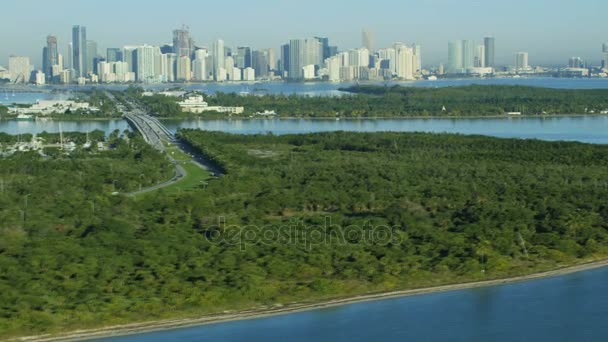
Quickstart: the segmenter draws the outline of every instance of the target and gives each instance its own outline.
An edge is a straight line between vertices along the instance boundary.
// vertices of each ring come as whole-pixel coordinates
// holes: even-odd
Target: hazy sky
[[[570,0],[296,0],[161,0],[101,0],[13,0],[0,2],[0,65],[7,65],[8,55],[29,55],[40,68],[41,52],[47,34],[56,34],[59,40],[60,53],[64,53],[71,38],[71,27],[75,24],[86,25],[88,38],[98,42],[100,49],[131,44],[162,44],[171,42],[171,30],[187,24],[198,45],[210,45],[211,40],[223,38],[227,46],[248,45],[257,48],[272,47],[276,49],[290,38],[303,38],[317,35],[330,37],[330,44],[346,49],[360,46],[362,27],[368,28],[376,33],[376,47],[387,46],[396,41],[421,43],[424,65],[447,61],[447,41],[455,39],[470,39],[481,41],[483,36],[490,34],[496,37],[497,63],[513,64],[516,51],[529,51],[531,64],[544,63],[566,63],[570,56],[580,56],[594,63],[599,63],[602,43],[608,41],[608,0],[589,0],[578,2]]]

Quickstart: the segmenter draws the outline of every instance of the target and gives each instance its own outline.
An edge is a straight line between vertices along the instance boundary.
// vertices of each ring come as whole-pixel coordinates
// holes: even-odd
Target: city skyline
[[[98,6],[71,0],[59,0],[54,6],[43,11],[34,11],[45,3],[40,1],[28,0],[17,3],[2,4],[7,13],[13,13],[0,22],[0,30],[14,33],[9,37],[4,37],[0,43],[0,65],[7,65],[9,55],[29,56],[38,69],[42,68],[41,45],[49,34],[57,37],[59,52],[67,56],[67,45],[71,40],[70,25],[66,25],[66,17],[74,16],[72,22],[86,26],[88,38],[99,44],[99,52],[107,48],[128,45],[157,45],[172,44],[172,31],[184,25],[189,25],[192,37],[196,43],[210,48],[213,41],[223,39],[227,47],[250,46],[256,49],[272,48],[278,52],[281,45],[290,40],[318,36],[327,37],[342,50],[361,47],[361,31],[363,27],[374,34],[375,47],[389,46],[398,41],[417,42],[424,47],[425,65],[448,64],[447,42],[459,39],[471,39],[491,35],[498,40],[495,54],[496,64],[513,64],[513,55],[519,51],[529,51],[531,64],[564,64],[564,60],[577,55],[593,63],[600,60],[602,46],[608,39],[601,31],[592,29],[602,25],[602,14],[608,10],[608,3],[593,0],[585,6],[590,15],[584,26],[579,25],[568,9],[568,2],[538,0],[531,3],[519,0],[512,1],[508,7],[503,4],[480,4],[473,1],[462,1],[457,4],[444,0],[430,1],[424,4],[408,2],[381,1],[374,6],[382,15],[371,16],[369,11],[350,6],[344,1],[326,3],[315,0],[309,2],[311,20],[293,20],[294,10],[304,11],[296,5],[272,0],[269,6],[263,6],[263,11],[238,0],[229,5],[209,4],[184,0],[181,7],[190,9],[178,15],[179,19],[168,20],[166,11],[146,9],[146,16],[135,16],[140,0],[127,3],[109,0]],[[37,24],[17,30],[26,19]],[[200,17],[200,13],[224,13],[233,17],[207,15]],[[348,20],[337,15],[348,9]],[[240,6],[244,13],[234,13],[233,9]],[[571,30],[572,25],[577,25],[577,30]],[[550,21],[540,19],[551,16]],[[400,17],[400,12],[410,14]]]

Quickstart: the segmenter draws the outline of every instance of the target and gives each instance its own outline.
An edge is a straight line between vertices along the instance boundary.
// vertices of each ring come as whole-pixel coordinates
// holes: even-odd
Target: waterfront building
[[[202,113],[208,111],[213,111],[222,113],[239,114],[244,113],[244,107],[237,107],[215,106],[209,106],[207,102],[205,102],[202,95],[194,95],[186,98],[182,101],[178,102],[183,112],[194,113]]]
[[[136,48],[136,61],[137,69],[136,73],[137,81],[142,82],[151,83],[155,82],[156,78],[155,67],[155,54],[160,54],[160,49],[157,47],[147,45],[143,45]]]
[[[242,80],[245,81],[254,81],[255,79],[255,71],[254,69],[249,67],[250,68],[247,68],[243,69],[243,73]]]
[[[218,38],[213,44],[212,52],[214,59],[213,69],[214,77],[216,81],[221,81],[225,80],[225,54],[224,41]],[[224,69],[224,74],[220,73],[220,69]]]
[[[464,73],[463,54],[463,48],[462,50],[463,43],[460,39],[455,41],[450,41],[448,44],[448,73]]]
[[[281,46],[281,53],[279,71],[281,72],[281,76],[285,78],[288,78],[288,74],[290,67],[290,44],[285,44]]]
[[[44,85],[46,82],[45,73],[39,70],[35,73],[35,84],[38,85]]]
[[[516,55],[516,70],[518,71],[529,70],[530,68],[528,62],[528,53],[526,52],[518,52]]]
[[[177,77],[177,61],[178,59],[177,54],[173,53],[167,53],[166,56],[166,76],[167,82],[175,82]]]
[[[195,51],[195,58],[193,62],[192,61],[193,80],[198,81],[203,81],[207,80],[206,59],[208,55],[206,50],[200,49]]]
[[[86,27],[77,25],[72,27],[72,43],[73,59],[72,57],[73,68],[75,71],[75,77],[82,77],[86,76],[87,72],[87,44]]]
[[[485,46],[482,44],[476,46],[475,50],[474,67],[478,68],[482,68],[485,67]]]
[[[569,68],[584,68],[585,64],[585,63],[581,57],[571,57],[569,60]]]
[[[256,71],[257,77],[260,78],[264,78],[268,77],[269,66],[268,59],[268,55],[267,50],[257,50],[252,52],[253,67]]]
[[[86,43],[86,60],[85,58],[86,64],[86,75],[93,73],[94,73],[95,65],[95,61],[98,57],[97,44],[96,42],[91,40],[87,40]]]
[[[191,79],[191,61],[189,56],[179,56],[177,62],[177,81],[184,82],[189,82]]]
[[[42,70],[45,74],[47,80],[51,81],[53,77],[53,73],[52,71],[54,66],[59,64],[59,56],[57,44],[57,37],[52,35],[48,35],[46,39],[46,47],[44,48],[43,59],[43,70]]]
[[[484,37],[485,59],[484,66],[486,67],[495,68],[495,38],[490,36],[486,36],[488,37]]]
[[[310,80],[315,78],[315,66],[314,64],[310,64],[305,66],[304,65],[302,72],[303,78],[306,80]]]
[[[16,83],[29,83],[32,70],[32,66],[30,64],[30,58],[25,56],[9,56],[9,71],[11,82]]]
[[[462,56],[463,69],[467,70],[472,68],[474,67],[475,45],[474,41],[470,40],[465,40],[462,42],[462,46],[463,58]]]
[[[236,66],[241,69],[247,68],[248,67],[252,67],[253,63],[252,61],[252,57],[251,48],[246,46],[240,46],[242,47],[237,47],[237,53],[235,63],[236,61]]]

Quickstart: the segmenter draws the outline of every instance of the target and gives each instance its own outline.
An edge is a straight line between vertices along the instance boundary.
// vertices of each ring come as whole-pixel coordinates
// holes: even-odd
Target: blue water
[[[338,120],[296,119],[259,119],[231,120],[227,119],[211,120],[164,120],[163,122],[173,133],[180,128],[193,128],[205,130],[245,134],[265,133],[284,134],[318,132],[343,130],[344,131],[372,132],[383,131],[408,132],[418,131],[423,132],[441,132],[484,135],[509,138],[533,138],[552,141],[563,140],[602,144],[608,144],[608,116],[572,116],[570,117],[559,117],[537,118],[532,117],[514,118],[406,119],[346,119]],[[48,120],[50,121],[0,121],[0,132],[15,134],[50,132],[59,132],[60,128],[65,132],[72,131],[91,131],[97,129],[110,133],[116,129],[123,131],[130,128],[125,120],[70,121]]]
[[[252,82],[250,83],[232,83],[172,84],[142,85],[145,89],[154,90],[159,90],[177,87],[181,87],[190,90],[199,90],[211,95],[216,92],[235,93],[248,92],[252,94],[294,94],[315,96],[319,95],[338,96],[344,94],[337,89],[356,84],[351,82],[338,83],[320,82],[293,83],[277,82]],[[578,79],[567,78],[531,77],[529,78],[493,78],[481,79],[477,78],[457,79],[451,79],[432,81],[424,80],[404,82],[366,82],[361,84],[391,85],[398,84],[406,86],[425,87],[435,87],[458,86],[476,84],[517,85],[569,89],[608,89],[608,78],[603,79],[595,78],[591,79],[587,78]],[[48,99],[69,96],[71,91],[83,90],[96,87],[118,90],[126,89],[127,85],[118,85],[72,86],[48,86],[34,87],[38,91],[49,91],[54,90],[68,92],[64,94],[22,93],[17,92],[13,98],[11,86],[0,87],[0,104],[5,105],[15,103],[32,103],[39,99]],[[24,90],[20,86],[18,90]]]
[[[195,327],[107,339],[114,342],[197,341],[409,341],[577,341],[608,341],[608,267],[563,276],[497,286],[407,297],[354,304],[293,314]]]

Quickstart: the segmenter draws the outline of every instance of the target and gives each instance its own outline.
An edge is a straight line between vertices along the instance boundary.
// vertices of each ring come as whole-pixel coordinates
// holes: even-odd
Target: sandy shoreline
[[[18,338],[10,341],[31,341],[35,342],[76,341],[129,335],[180,328],[233,321],[259,318],[319,309],[363,302],[393,298],[458,290],[500,285],[574,273],[608,266],[608,259],[595,261],[533,274],[508,278],[432,287],[355,296],[314,303],[299,303],[265,309],[253,309],[223,314],[207,315],[196,318],[173,319],[111,326],[95,329],[73,331],[65,334],[51,335],[42,335]]]

